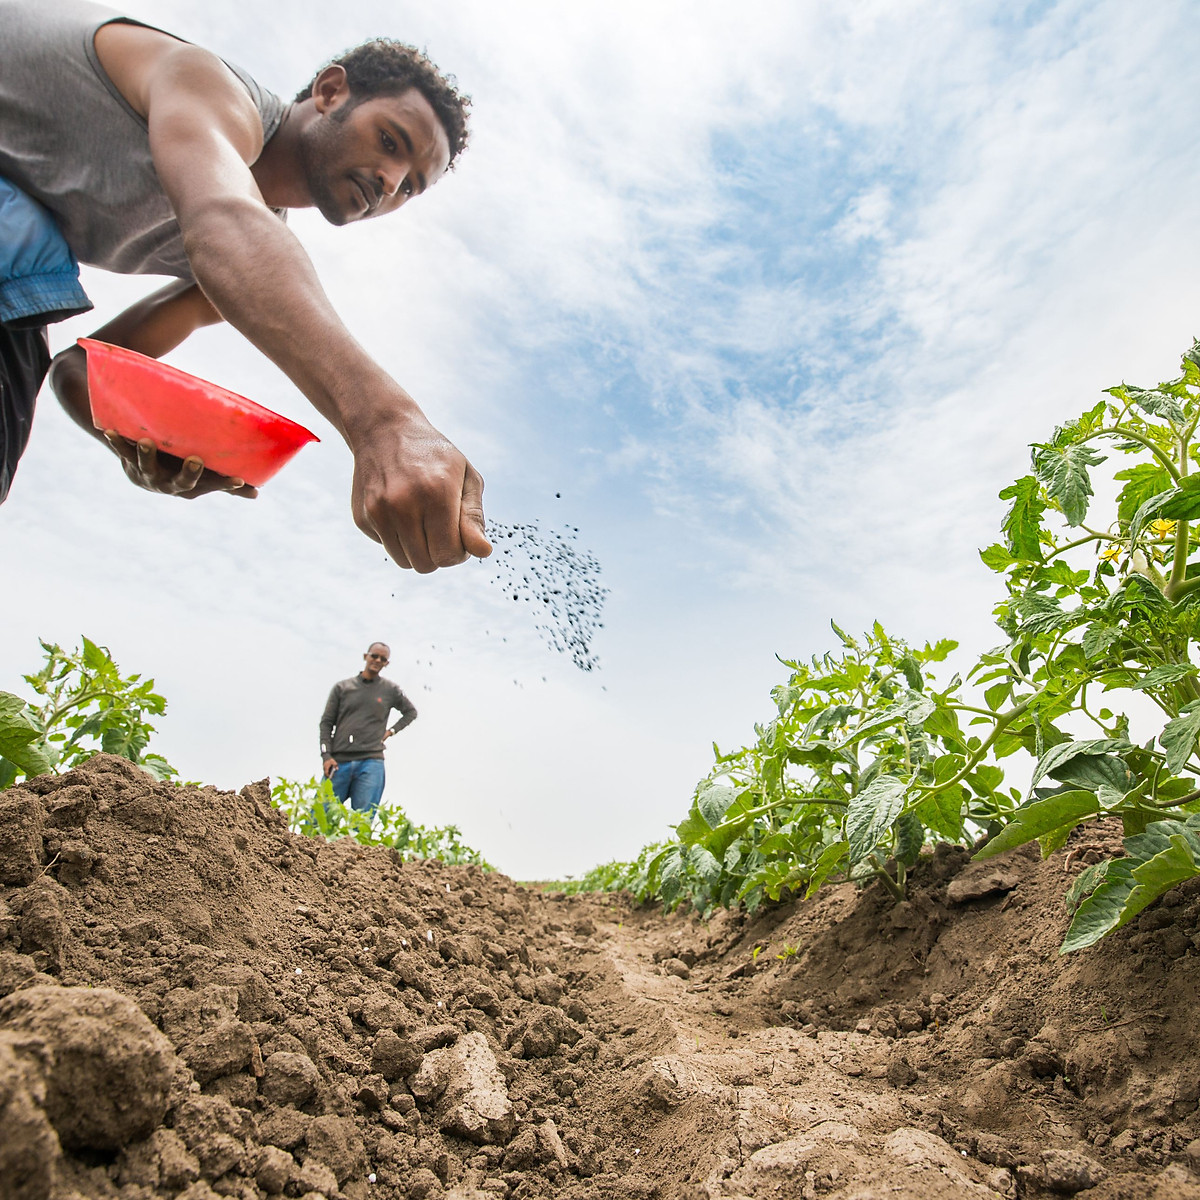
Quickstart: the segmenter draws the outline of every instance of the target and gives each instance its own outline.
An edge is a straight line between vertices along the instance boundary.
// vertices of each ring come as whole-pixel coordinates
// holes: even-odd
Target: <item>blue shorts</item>
[[[51,213],[8,180],[0,177],[0,504],[7,497],[18,463],[28,443],[36,400],[50,363],[46,325],[89,310],[92,306],[79,281],[78,264]]]

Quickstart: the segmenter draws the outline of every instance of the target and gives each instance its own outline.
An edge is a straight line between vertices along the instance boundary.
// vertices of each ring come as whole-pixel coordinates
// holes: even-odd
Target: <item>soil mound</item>
[[[733,1198],[1033,1197],[1079,1193],[1102,1200],[1198,1200],[1200,1060],[1194,1034],[1200,893],[1180,888],[1093,951],[1059,959],[1064,879],[1100,848],[1077,841],[1044,863],[1024,853],[976,867],[962,850],[939,851],[915,872],[908,902],[896,908],[874,888],[840,887],[814,902],[710,919],[637,911],[620,898],[547,896],[476,868],[401,862],[391,851],[293,837],[260,782],[235,793],[159,784],[123,760],[101,754],[73,773],[38,778],[0,795],[0,1198],[18,1200],[214,1200],[537,1197],[601,1200]]]

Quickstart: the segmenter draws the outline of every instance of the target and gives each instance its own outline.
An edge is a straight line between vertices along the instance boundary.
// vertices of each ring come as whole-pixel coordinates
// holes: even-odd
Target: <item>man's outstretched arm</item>
[[[412,398],[354,340],[333,309],[300,242],[266,206],[250,168],[262,151],[262,122],[243,86],[216,56],[184,43],[173,43],[139,78],[133,104],[146,113],[154,165],[177,214],[193,274],[217,312],[281,367],[316,408],[341,432],[355,457],[352,510],[358,528],[382,544],[397,562],[424,572],[490,553],[483,522],[481,477],[458,450],[430,424]]]

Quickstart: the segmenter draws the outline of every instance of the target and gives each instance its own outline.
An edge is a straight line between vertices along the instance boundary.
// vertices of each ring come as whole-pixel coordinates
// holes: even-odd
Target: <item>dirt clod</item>
[[[0,1033],[0,1127],[5,1135],[0,1140],[0,1176],[13,1200],[47,1200],[54,1190],[61,1154],[59,1140],[45,1113],[45,1063],[39,1045],[30,1046],[25,1040],[10,1033]]]
[[[1098,1162],[1076,1151],[1052,1149],[1044,1152],[1043,1157],[1042,1180],[1047,1188],[1058,1193],[1070,1195],[1094,1187],[1104,1179],[1106,1171]]]
[[[113,1151],[148,1134],[164,1117],[177,1059],[168,1041],[129,998],[109,988],[66,988],[37,986],[15,992],[0,1002],[0,1030],[38,1042],[46,1049],[46,1087],[45,1110],[64,1147],[79,1150]]]
[[[37,797],[18,787],[0,796],[0,884],[29,884],[39,875],[42,865],[45,812]]]
[[[321,1084],[321,1076],[316,1066],[305,1053],[278,1051],[267,1056],[263,1063],[263,1075],[260,1085],[260,1090],[264,1098],[273,1103],[301,1108],[316,1096]]]

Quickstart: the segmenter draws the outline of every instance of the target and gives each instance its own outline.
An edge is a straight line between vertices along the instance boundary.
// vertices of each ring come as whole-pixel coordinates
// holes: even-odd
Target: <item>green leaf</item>
[[[1116,751],[1123,751],[1131,749],[1131,745],[1125,738],[1117,739],[1096,739],[1061,742],[1053,746],[1040,758],[1030,782],[1031,789],[1047,775],[1057,778],[1057,773],[1072,759],[1082,755],[1098,755]]]
[[[1196,675],[1198,670],[1196,666],[1190,663],[1164,663],[1152,669],[1132,686],[1133,690],[1148,690],[1166,686],[1188,677]]]
[[[899,665],[911,689],[918,692],[923,690],[924,682],[920,667],[915,658],[910,654],[904,654],[899,661]]]
[[[937,706],[935,701],[921,693],[908,692],[881,713],[866,720],[853,731],[843,742],[843,746],[852,745],[873,732],[896,724],[902,721],[909,725],[918,725],[935,712]]]
[[[1124,632],[1120,627],[1092,624],[1085,633],[1082,642],[1082,649],[1089,662],[1105,657],[1114,646],[1120,643],[1124,636]]]
[[[923,725],[925,732],[933,736],[941,738],[945,741],[952,742],[961,740],[961,729],[958,722],[957,715],[954,711],[940,705],[932,714],[925,718]]]
[[[151,753],[143,755],[138,765],[160,781],[179,777],[179,773],[163,756]]]
[[[1013,501],[1001,525],[1007,548],[1016,560],[1031,562],[1042,562],[1042,556],[1040,541],[1041,521],[1045,508],[1038,480],[1033,476],[1025,476],[999,492],[999,499]]]
[[[1105,461],[1105,457],[1086,444],[1073,443],[1064,445],[1055,444],[1034,446],[1033,463],[1036,476],[1046,488],[1047,495],[1057,504],[1072,527],[1078,527],[1085,518],[1092,491],[1088,469]]]
[[[1080,789],[1095,792],[1102,807],[1107,809],[1119,804],[1126,795],[1137,788],[1137,779],[1124,760],[1116,756],[1081,754],[1055,769],[1053,777],[1061,783]]]
[[[1090,575],[1089,571],[1074,571],[1064,560],[1060,559],[1054,561],[1043,567],[1038,569],[1036,578],[1040,581],[1056,584],[1070,592],[1077,591],[1079,587],[1087,581]]]
[[[83,652],[82,657],[83,663],[90,671],[103,672],[110,666],[115,674],[116,665],[106,651],[86,637],[82,637]]]
[[[1138,508],[1130,522],[1130,538],[1136,541],[1150,521],[1157,518],[1180,519],[1193,519],[1200,516],[1200,475],[1190,475],[1180,480],[1178,485],[1145,500]]]
[[[1012,556],[1005,547],[999,544],[994,544],[978,552],[983,563],[993,571],[1000,572],[1005,571],[1020,560]]]
[[[669,906],[682,889],[681,875],[683,868],[682,849],[677,845],[668,847],[656,861],[658,865],[658,886],[665,905]]]
[[[907,785],[901,780],[892,776],[882,776],[852,798],[847,812],[846,825],[850,859],[853,864],[859,862],[874,850],[883,836],[903,809]]]
[[[973,856],[977,860],[987,859],[1067,826],[1072,827],[1087,817],[1100,811],[1099,801],[1094,794],[1080,790],[1073,790],[1028,803],[1014,811],[1010,821],[998,835],[990,840]]]
[[[1137,807],[1126,807],[1121,810],[1120,814],[1122,822],[1124,836],[1128,837],[1143,834],[1150,824],[1161,819],[1164,814],[1160,811]]]
[[[1065,845],[1075,826],[1071,824],[1067,824],[1040,836],[1038,840],[1041,856],[1044,861],[1054,853]]]
[[[939,639],[937,643],[931,644],[927,642],[923,650],[917,654],[922,662],[943,662],[951,652],[958,648],[959,643],[952,639]]]
[[[1171,489],[1173,484],[1172,478],[1165,468],[1155,463],[1141,463],[1131,468],[1115,473],[1114,479],[1127,481],[1118,496],[1118,519],[1122,522],[1129,522],[1139,507],[1147,500]]]
[[[706,836],[702,832],[695,840],[703,842],[716,856],[724,856],[729,848],[749,827],[753,818],[748,814],[753,809],[756,799],[755,794],[747,792],[737,797],[726,812],[720,825]]]
[[[27,703],[11,693],[0,691],[0,747],[0,752],[11,746],[26,745],[38,738],[39,732],[29,717]]]
[[[1200,704],[1194,710],[1170,721],[1164,728],[1159,737],[1159,742],[1167,752],[1167,770],[1173,774],[1178,774],[1183,770],[1186,763],[1196,746],[1197,738],[1200,734]]]
[[[854,649],[857,647],[857,643],[847,634],[831,619],[830,624],[832,629],[847,649]]]
[[[1079,906],[1103,881],[1113,860],[1105,859],[1097,863],[1087,866],[1076,878],[1069,889],[1065,898],[1065,903],[1069,912],[1074,913]]]
[[[696,808],[694,804],[688,815],[675,829],[681,843],[685,846],[692,846],[705,840],[712,832],[712,828]]]
[[[1086,617],[1086,611],[1081,608],[1067,610],[1063,609],[1056,598],[1040,593],[1028,592],[1017,601],[1016,608],[1021,617],[1020,630],[1023,635],[1033,635],[1070,629]]]
[[[720,785],[710,785],[699,793],[696,799],[696,806],[701,816],[711,829],[715,829],[734,800],[736,793],[732,787]]]
[[[715,883],[719,878],[722,872],[721,863],[707,850],[699,846],[692,846],[688,852],[688,862],[710,885]]]
[[[831,705],[817,712],[806,724],[800,734],[800,740],[805,742],[822,737],[831,730],[840,728],[861,711],[856,705]]]
[[[1128,613],[1130,617],[1149,618],[1159,614],[1164,616],[1175,613],[1173,606],[1154,583],[1139,574],[1133,574],[1126,579],[1121,590],[1113,595],[1113,599],[1119,604],[1121,611]]]
[[[1143,500],[1136,509],[1129,522],[1129,536],[1134,543],[1139,540],[1145,527],[1152,520],[1160,517],[1163,506],[1179,496],[1178,488],[1169,487],[1164,490]]]
[[[1178,426],[1185,424],[1185,415],[1177,400],[1168,393],[1158,389],[1144,389],[1127,385],[1125,389],[1127,397],[1147,414],[1164,419]]]
[[[1190,520],[1200,516],[1200,476],[1188,476],[1180,480],[1175,492],[1160,506],[1158,515],[1168,519],[1185,519]]]
[[[1060,955],[1092,945],[1114,929],[1120,922],[1122,910],[1135,885],[1129,859],[1110,860],[1104,879],[1079,906],[1060,948]]]
[[[805,899],[811,898],[837,868],[846,857],[849,851],[849,844],[844,840],[840,840],[824,847],[812,871],[805,894]]]
[[[313,805],[312,813],[317,827],[323,836],[327,838],[332,834],[333,826],[325,803],[318,802]]]
[[[942,790],[920,801],[913,810],[924,826],[948,841],[957,842],[962,838],[964,828],[963,805],[966,794],[962,786],[954,786]]]
[[[900,813],[894,824],[897,837],[895,858],[907,867],[912,867],[917,861],[924,843],[924,826],[914,810]]]
[[[1143,833],[1125,839],[1126,858],[1112,861],[1103,881],[1080,906],[1060,950],[1063,954],[1089,945],[1128,922],[1156,899],[1177,884],[1200,875],[1200,818],[1193,816],[1185,823],[1169,820],[1154,822]]]
[[[34,744],[40,736],[40,731],[28,715],[26,702],[11,693],[0,692],[0,757],[8,761],[17,773],[30,776],[46,773],[52,769],[52,764],[44,752]]]

